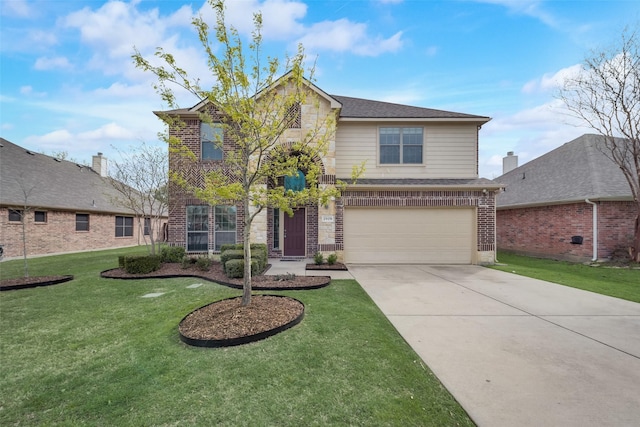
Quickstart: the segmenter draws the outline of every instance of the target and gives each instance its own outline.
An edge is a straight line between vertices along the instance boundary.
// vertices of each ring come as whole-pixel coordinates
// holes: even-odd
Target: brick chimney
[[[503,174],[505,174],[514,169],[518,167],[518,156],[514,155],[514,151],[509,151],[511,152],[508,152],[506,157],[503,158]]]
[[[98,152],[98,154],[93,156],[92,161],[92,169],[96,172],[101,176],[103,177],[107,177],[108,176],[107,171],[107,158],[103,157],[102,153]]]

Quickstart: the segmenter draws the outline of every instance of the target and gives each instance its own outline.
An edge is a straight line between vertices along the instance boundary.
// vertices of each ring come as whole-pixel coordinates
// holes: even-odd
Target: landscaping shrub
[[[241,244],[223,244],[222,246],[221,244],[220,252],[222,253],[228,250],[232,250],[243,249],[243,245]]]
[[[244,257],[244,250],[242,249],[228,249],[221,253],[220,260],[222,264],[226,264],[227,261],[235,259],[243,259]]]
[[[327,263],[330,265],[334,265],[337,261],[338,256],[334,253],[332,254],[330,254],[327,258]]]
[[[125,255],[121,255],[119,256],[118,257],[118,262],[119,268],[124,269],[125,265]]]
[[[231,278],[242,278],[244,275],[244,269],[243,265],[244,259],[244,244],[226,244],[221,246],[221,251],[220,260],[224,267],[225,274]],[[262,272],[266,267],[268,260],[268,252],[266,244],[251,244],[251,263],[252,275],[256,275]]]
[[[143,256],[128,256],[124,257],[124,268],[127,273],[132,274],[146,274],[159,269],[161,265],[161,257],[158,255],[145,255]]]
[[[184,247],[178,246],[174,246],[172,247],[163,247],[160,254],[161,258],[161,262],[166,263],[180,263],[185,256],[186,251]]]
[[[261,265],[261,269],[265,268],[268,262],[268,253],[265,244],[264,248],[260,247],[252,248],[252,258],[258,259],[259,260]]]
[[[322,253],[318,252],[315,252],[317,253],[314,256],[314,261],[316,265],[322,265],[324,261],[324,257]]]
[[[201,271],[209,271],[209,270],[211,266],[211,259],[207,257],[199,257],[196,262],[196,268]]]
[[[230,278],[244,278],[244,259],[231,259],[224,264],[225,275]],[[256,259],[252,259],[251,266],[251,272],[253,276],[260,272],[258,262]]]
[[[186,256],[184,256],[181,261],[181,268],[184,269],[188,269],[192,264],[191,258]]]

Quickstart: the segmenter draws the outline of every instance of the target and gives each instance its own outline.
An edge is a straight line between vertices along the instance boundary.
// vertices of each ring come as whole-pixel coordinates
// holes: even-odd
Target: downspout
[[[592,260],[593,262],[597,261],[598,257],[598,229],[597,225],[598,221],[598,217],[597,204],[592,202],[586,197],[585,202],[593,206],[592,210],[593,216],[593,226],[592,224],[593,232],[593,256]]]

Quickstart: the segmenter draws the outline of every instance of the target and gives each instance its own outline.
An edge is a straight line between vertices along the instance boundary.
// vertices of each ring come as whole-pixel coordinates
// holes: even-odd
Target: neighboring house
[[[636,210],[628,183],[617,165],[603,154],[603,140],[602,136],[586,134],[548,153],[506,173],[494,180],[506,186],[505,191],[497,196],[497,212],[498,248],[527,255],[581,261],[610,258],[614,251],[628,248],[632,242]]]
[[[292,218],[277,209],[266,208],[252,226],[252,241],[268,244],[270,257],[287,258],[309,257],[318,251],[337,254],[347,263],[444,263],[463,264],[492,263],[495,259],[495,194],[502,187],[489,179],[478,179],[478,134],[482,125],[491,119],[486,117],[327,94],[309,82],[308,89],[316,94],[320,102],[300,106],[298,124],[282,136],[283,144],[291,144],[305,132],[318,114],[338,114],[337,127],[327,155],[318,161],[323,169],[320,185],[334,185],[337,180],[350,181],[353,166],[366,161],[365,174],[354,184],[348,184],[340,198],[325,205],[312,204],[296,210]],[[242,242],[242,220],[239,206],[211,206],[186,194],[179,188],[171,186],[168,237],[170,244],[185,246],[188,252],[216,252],[224,242]],[[200,167],[204,170],[220,167],[226,152],[233,149],[233,142],[223,136],[224,146],[217,149],[209,140],[210,126],[200,122],[199,114],[208,104],[200,103],[196,107],[155,113],[181,118],[185,126],[170,128],[170,134],[178,137],[200,160]],[[170,168],[177,166],[170,158]]]
[[[27,256],[140,245],[144,243],[144,234],[149,232],[149,219],[137,219],[130,210],[112,204],[112,198],[118,196],[106,177],[107,161],[100,153],[93,157],[93,168],[27,150],[0,137],[0,244],[3,248],[4,257],[19,257],[23,255],[23,236],[21,219],[24,214],[26,233]]]

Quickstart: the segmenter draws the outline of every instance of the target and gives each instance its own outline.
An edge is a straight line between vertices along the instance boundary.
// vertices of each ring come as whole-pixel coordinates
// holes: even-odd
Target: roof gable
[[[618,200],[626,200],[631,198],[631,192],[627,182],[618,166],[602,153],[604,138],[598,135],[586,134],[551,151],[495,179],[495,181],[506,185],[506,190],[497,197],[497,207],[554,204],[581,201],[586,199],[601,200],[605,199]]]

